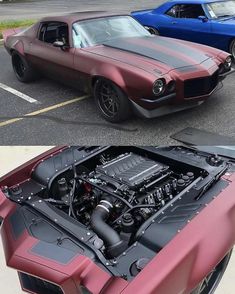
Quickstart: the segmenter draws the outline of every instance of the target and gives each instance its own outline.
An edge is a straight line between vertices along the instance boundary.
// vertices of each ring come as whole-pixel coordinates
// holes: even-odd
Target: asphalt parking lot
[[[102,11],[106,10],[119,11],[131,11],[141,9],[146,9],[155,7],[165,0],[140,0],[136,1],[130,0],[89,0],[29,0],[21,1],[23,0],[13,0],[9,4],[8,2],[0,3],[0,11],[2,12],[0,15],[0,20],[18,19],[29,18],[38,18],[47,15],[52,15],[71,12],[84,11]]]
[[[118,125],[109,123],[103,120],[99,115],[94,104],[92,97],[84,97],[84,94],[55,82],[47,79],[42,79],[30,84],[23,84],[17,81],[12,70],[10,58],[2,46],[0,48],[0,145],[38,145],[79,144],[95,145],[114,144],[152,145],[157,144],[176,144],[174,140],[170,139],[170,135],[187,127],[193,127],[228,136],[235,137],[235,111],[234,94],[235,88],[234,75],[229,76],[224,82],[224,87],[203,104],[199,107],[184,111],[149,120],[134,117],[124,123]],[[23,98],[6,90],[6,86],[11,87],[11,91],[20,91],[21,95],[28,95]],[[34,103],[29,103],[30,98]]]

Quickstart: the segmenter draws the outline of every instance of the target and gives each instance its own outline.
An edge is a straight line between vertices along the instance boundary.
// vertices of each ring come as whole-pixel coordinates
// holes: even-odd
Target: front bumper
[[[174,104],[164,105],[154,109],[150,110],[143,107],[139,105],[133,101],[131,101],[132,105],[134,110],[137,115],[146,118],[154,118],[181,111],[195,107],[196,107],[202,104],[205,101],[199,101],[194,99],[190,101],[179,104]]]
[[[204,95],[195,96],[186,98],[184,97],[180,99],[178,98],[179,94],[173,93],[157,98],[153,99],[141,98],[138,103],[132,100],[131,101],[134,110],[136,114],[142,117],[147,118],[153,118],[180,111],[192,108],[200,105],[217,90],[219,86],[219,82],[223,81],[226,77],[230,75],[235,73],[235,68],[231,68],[231,70],[227,72],[218,75],[217,82],[216,86],[208,93]],[[182,91],[182,92],[184,96],[184,91]]]
[[[235,72],[235,68],[231,68],[230,71],[224,73],[219,75],[219,78],[222,80],[229,75],[234,74]]]

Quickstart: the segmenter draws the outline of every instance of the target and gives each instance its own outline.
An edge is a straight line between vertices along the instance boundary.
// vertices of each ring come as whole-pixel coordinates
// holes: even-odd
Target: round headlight
[[[226,69],[230,69],[232,65],[232,57],[230,56],[228,56],[225,61],[224,65]]]
[[[155,81],[153,87],[153,91],[154,95],[158,96],[162,94],[164,92],[165,88],[165,81],[163,79],[159,79]]]

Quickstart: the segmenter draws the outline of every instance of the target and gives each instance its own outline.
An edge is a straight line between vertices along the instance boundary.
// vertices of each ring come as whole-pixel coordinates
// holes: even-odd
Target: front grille
[[[58,286],[56,285],[43,280],[24,273],[19,273],[19,277],[21,281],[22,288],[27,291],[34,293],[41,294],[63,294],[63,293],[62,289]]]
[[[195,79],[186,80],[184,84],[184,97],[187,98],[191,98],[199,96],[207,95],[211,93],[215,88],[217,85],[219,81],[219,77],[218,72],[215,72],[212,76],[199,78]]]

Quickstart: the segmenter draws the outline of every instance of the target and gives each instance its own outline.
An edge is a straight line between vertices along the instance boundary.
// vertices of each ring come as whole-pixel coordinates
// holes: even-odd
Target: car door
[[[185,3],[183,4],[173,5],[169,10],[165,12],[165,16],[168,20],[166,25],[160,31],[163,35],[167,36],[200,43],[205,44],[208,42],[211,37],[211,24],[210,20],[206,16],[203,6],[200,4],[189,4]]]
[[[37,37],[30,43],[29,54],[28,58],[33,65],[46,75],[54,79],[59,80],[66,83],[71,81],[71,79],[74,79],[74,55],[75,49],[70,46],[69,35],[69,28],[68,24],[59,22],[47,22],[41,24],[39,30]],[[53,43],[56,41],[62,41],[66,44],[64,48],[59,48],[54,46]]]

